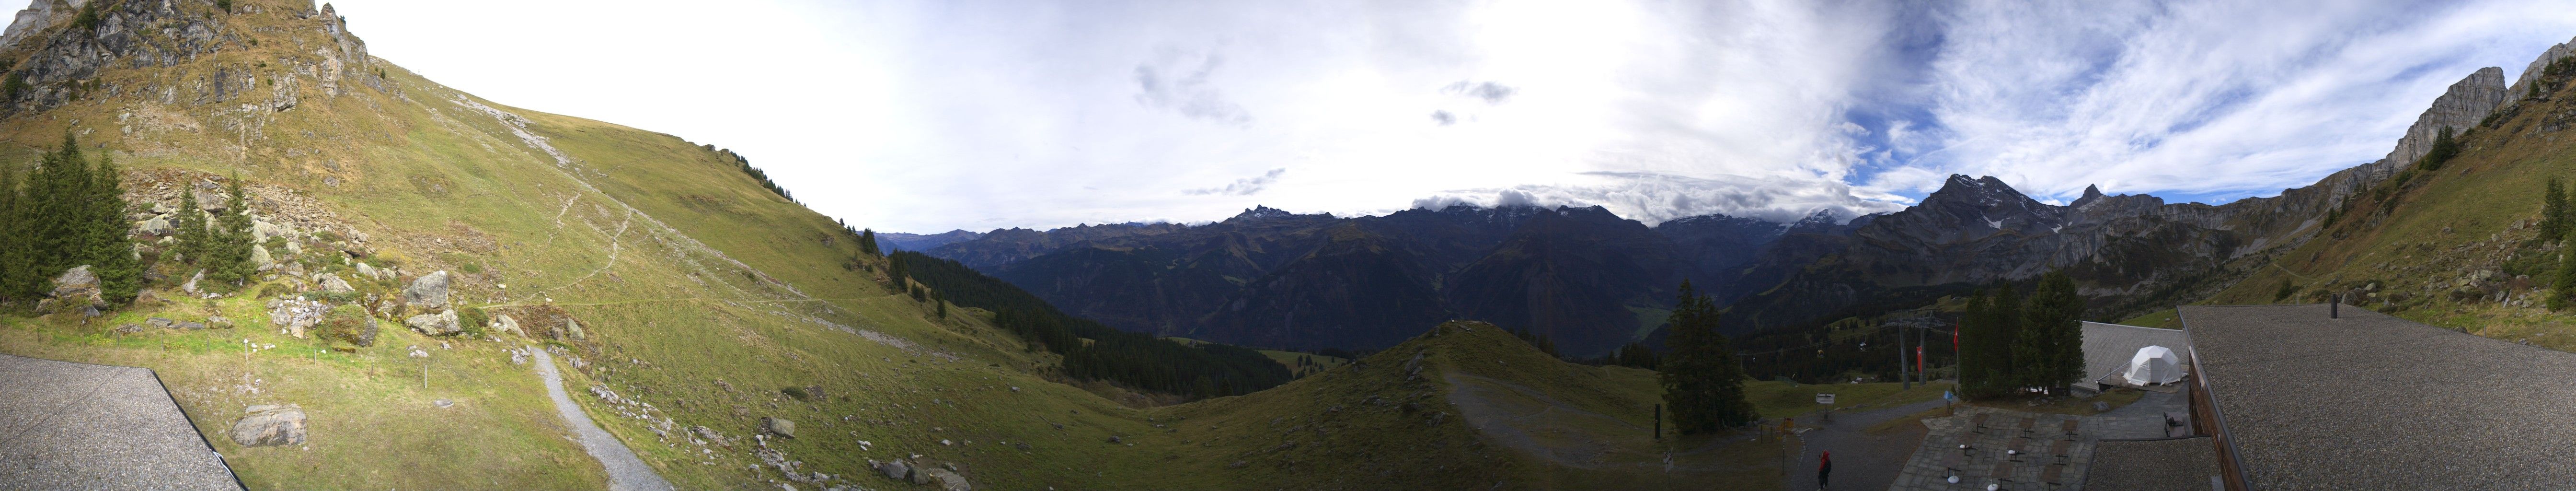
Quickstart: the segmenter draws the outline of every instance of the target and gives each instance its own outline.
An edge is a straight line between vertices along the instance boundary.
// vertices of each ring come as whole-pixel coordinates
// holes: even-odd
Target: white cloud
[[[715,9],[679,1],[435,2],[338,1],[374,53],[434,79],[507,104],[661,131],[745,153],[819,211],[882,230],[924,231],[1125,222],[1145,218],[1187,222],[1221,219],[1253,204],[1343,214],[1386,211],[1424,197],[1490,204],[1508,190],[1535,202],[1600,205],[1645,222],[1710,212],[1781,218],[1827,208],[1866,213],[1908,204],[1952,173],[1996,175],[2042,199],[2064,199],[2095,182],[2111,192],[2219,199],[2275,192],[2378,157],[2442,88],[2480,65],[2517,71],[2545,46],[2576,34],[2576,11],[2545,2],[2414,4],[2255,2],[2141,2],[1904,4],[1852,1],[1737,0],[1181,2],[750,1]]]

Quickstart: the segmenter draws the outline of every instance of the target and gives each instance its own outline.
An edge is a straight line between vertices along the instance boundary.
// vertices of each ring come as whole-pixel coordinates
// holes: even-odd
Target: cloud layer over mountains
[[[495,21],[468,8],[422,8],[361,0],[344,11],[376,10],[368,42],[389,59],[494,99],[668,132],[744,153],[820,211],[881,229],[921,231],[1223,218],[1257,203],[1299,212],[1370,213],[1453,203],[1597,204],[1648,223],[1709,212],[1790,220],[1824,209],[1847,215],[1901,209],[1955,173],[1996,176],[2044,201],[2067,202],[2085,187],[2211,202],[2271,194],[2380,157],[2442,88],[2482,66],[2501,66],[2514,76],[2543,48],[2576,35],[2576,11],[2551,2],[1956,2],[1770,1],[1098,2],[774,2],[741,9],[795,22],[698,23],[691,9],[617,8],[616,22],[553,21],[534,31],[569,40],[634,39],[638,49],[675,49],[654,59],[740,59],[721,76],[673,75],[667,63],[591,64],[576,70],[543,70],[556,53],[484,48],[449,54],[432,32]],[[693,44],[657,40],[653,25],[716,30]]]

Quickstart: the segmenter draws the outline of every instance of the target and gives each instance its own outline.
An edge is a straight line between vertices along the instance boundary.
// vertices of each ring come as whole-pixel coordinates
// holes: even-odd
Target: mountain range
[[[1902,211],[1854,217],[1822,213],[1791,223],[1716,214],[1677,219],[1649,227],[1597,207],[1453,206],[1358,217],[1303,215],[1260,206],[1216,224],[1090,225],[1050,230],[1002,229],[927,249],[1021,286],[1072,312],[1134,331],[1288,349],[1375,348],[1391,344],[1424,323],[1453,318],[1484,321],[1549,336],[1569,355],[1593,357],[1630,342],[1653,342],[1675,286],[1687,278],[1729,306],[1728,332],[1795,328],[1925,304],[1985,286],[2029,281],[2050,270],[2067,269],[2090,300],[2091,318],[2115,318],[2207,297],[2280,253],[2312,238],[2352,200],[2426,155],[2444,130],[2465,131],[2510,102],[2501,68],[2474,71],[2434,100],[2384,158],[2330,174],[2310,185],[2223,204],[2171,203],[2150,195],[2110,195],[2094,187],[2066,206],[2039,203],[1996,178],[1953,175],[1937,190]]]

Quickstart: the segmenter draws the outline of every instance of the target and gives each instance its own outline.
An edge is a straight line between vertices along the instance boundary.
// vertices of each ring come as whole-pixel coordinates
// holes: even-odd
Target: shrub
[[[459,325],[475,337],[479,337],[483,334],[480,330],[490,323],[489,314],[478,308],[465,308],[461,307],[455,309],[458,319]]]
[[[326,340],[336,340],[363,347],[372,346],[380,330],[377,321],[361,307],[351,304],[342,304],[331,309],[316,327],[316,336]]]
[[[804,388],[800,387],[790,386],[781,389],[781,392],[790,397],[800,401],[810,400],[810,394]]]

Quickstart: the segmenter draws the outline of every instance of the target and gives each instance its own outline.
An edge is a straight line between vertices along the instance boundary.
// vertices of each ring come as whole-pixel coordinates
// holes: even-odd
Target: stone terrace
[[[0,489],[95,490],[242,489],[237,481],[148,369],[95,365],[0,355]]]
[[[1982,490],[1991,483],[2003,490],[2081,490],[2094,459],[2095,447],[2104,439],[2162,438],[2166,436],[2166,412],[2184,412],[2183,395],[2151,392],[2136,403],[2104,414],[2086,417],[2021,412],[1977,406],[1959,405],[1953,416],[1923,420],[1929,432],[1890,490]],[[1956,484],[1947,481],[1953,474],[1960,478]]]
[[[2223,432],[2233,439],[2249,486],[2259,490],[2334,489],[2576,489],[2576,354],[2514,344],[2416,323],[2349,306],[2341,307],[2341,319],[2328,319],[2327,304],[2276,306],[2182,306],[2181,319],[2199,356],[2198,375],[2207,379]]]

